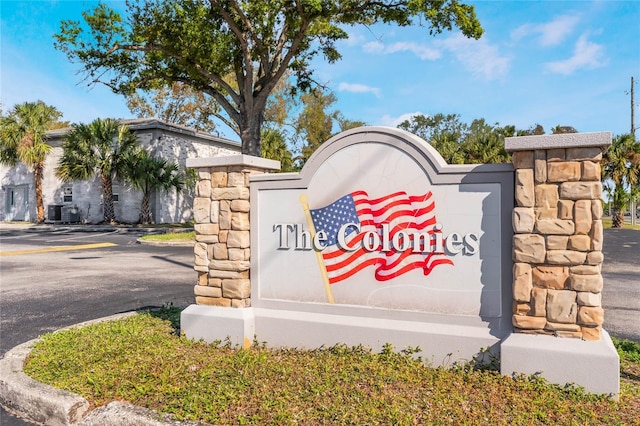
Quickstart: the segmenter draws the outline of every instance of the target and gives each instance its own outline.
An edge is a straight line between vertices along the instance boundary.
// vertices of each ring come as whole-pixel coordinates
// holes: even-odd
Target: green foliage
[[[574,133],[578,133],[578,132],[574,127],[570,126],[565,126],[557,125],[556,127],[552,128],[552,134],[559,134]]]
[[[339,110],[331,109],[337,100],[335,93],[329,92],[324,92],[320,90],[315,90],[304,94],[300,98],[302,108],[294,122],[295,138],[301,141],[301,151],[296,160],[298,167],[301,168],[309,159],[314,152],[325,142],[337,133],[365,125],[365,123],[360,121],[352,121],[345,118]]]
[[[279,172],[290,172],[295,170],[293,163],[292,154],[288,148],[285,138],[282,133],[276,129],[270,128],[265,128],[262,132],[261,156],[265,158],[280,161],[281,167]]]
[[[67,54],[70,60],[81,64],[89,83],[102,82],[118,93],[129,94],[138,89],[149,90],[179,82],[186,84],[196,92],[204,92],[213,98],[224,112],[215,115],[238,130],[245,154],[260,155],[260,133],[268,97],[285,74],[290,73],[295,79],[295,89],[306,91],[314,85],[311,61],[320,54],[330,63],[341,59],[336,43],[349,37],[343,27],[351,25],[370,25],[381,22],[407,26],[416,23],[427,28],[431,35],[458,28],[467,37],[479,38],[483,31],[472,7],[454,0],[431,1],[403,0],[398,1],[342,0],[333,1],[305,0],[297,2],[278,0],[258,0],[215,2],[203,2],[195,0],[128,2],[128,15],[125,19],[102,3],[84,14],[84,22],[63,21],[60,32],[55,35],[55,47]]]
[[[487,124],[484,119],[475,119],[469,124],[461,122],[458,114],[445,115],[440,113],[433,116],[416,115],[401,123],[398,127],[415,134],[430,142],[448,164],[459,164],[470,163],[474,164],[497,163],[506,163],[511,161],[510,155],[504,150],[504,138],[516,135],[515,126],[508,126],[500,127],[498,123],[491,125]]]
[[[28,102],[15,105],[6,116],[0,115],[0,164],[14,165],[18,162],[24,163],[34,174],[34,180],[37,216],[37,223],[44,222],[44,210],[42,190],[42,181],[44,177],[44,163],[47,155],[52,147],[47,143],[46,131],[63,124],[58,121],[63,116],[55,107],[47,105],[42,101]]]
[[[517,132],[517,136],[526,136],[537,135],[541,135],[545,134],[545,131],[543,126],[539,124],[535,124],[535,125],[525,130],[518,130]]]
[[[621,359],[627,361],[635,363],[640,363],[640,344],[636,342],[627,339],[621,340],[613,337],[613,341],[616,348]]]
[[[219,112],[219,106],[211,97],[202,92],[196,92],[189,86],[180,82],[175,82],[169,86],[164,86],[144,92],[140,90],[126,95],[127,105],[132,114],[140,118],[157,118],[164,121],[185,126],[211,134],[215,133],[216,126],[213,119]]]
[[[141,149],[136,137],[127,126],[121,125],[114,119],[97,119],[89,124],[74,124],[62,143],[63,153],[56,170],[57,177],[64,181],[88,180],[97,175],[100,177],[103,192],[104,222],[116,222],[115,213],[113,205],[113,194],[112,189],[113,181],[117,179],[123,181],[127,178],[128,166],[130,159],[139,153]]]
[[[13,165],[20,161],[24,163],[31,168],[43,162],[51,147],[46,143],[47,139],[46,132],[63,116],[55,107],[47,105],[42,101],[36,102],[27,102],[15,105],[7,116],[0,116],[0,161],[4,164]]]
[[[281,171],[286,172],[299,170],[313,153],[326,141],[338,132],[366,125],[360,121],[354,121],[344,118],[340,111],[332,108],[337,99],[332,92],[323,92],[318,89],[298,96],[292,95],[288,89],[293,89],[287,82],[280,84],[278,91],[269,104],[266,126],[262,132],[262,142],[261,153],[263,157],[281,161]]]
[[[160,190],[167,191],[173,189],[182,190],[184,183],[184,176],[179,172],[177,163],[169,161],[165,159],[153,156],[146,151],[142,150],[126,159],[126,180],[130,183],[137,189],[142,190],[144,194],[149,194],[155,190]]]
[[[143,224],[148,224],[153,222],[152,213],[150,203],[150,197],[154,191],[162,191],[167,192],[174,189],[180,193],[185,185],[185,173],[180,171],[177,163],[169,161],[165,159],[153,156],[144,150],[131,151],[126,158],[124,175],[127,182],[131,183],[133,187],[142,191],[143,195],[140,209],[139,222]]]
[[[602,163],[602,177],[609,180],[605,188],[611,198],[613,210],[612,214],[613,226],[617,228],[624,226],[624,210],[628,205],[634,192],[634,188],[640,183],[640,142],[636,141],[633,135],[628,134],[617,136],[613,139],[612,144],[603,155]]]
[[[139,238],[146,241],[169,242],[195,242],[195,231],[189,231],[187,232],[174,232],[159,234],[146,235]]]
[[[304,107],[295,123],[296,133],[304,142],[301,155],[301,166],[305,163],[320,145],[329,139],[334,134],[333,129],[333,123],[337,120],[339,116],[337,111],[328,111],[326,110],[338,100],[333,93],[325,94],[318,91],[314,91],[301,96]]]
[[[35,347],[25,365],[25,372],[37,380],[83,395],[96,407],[114,400],[122,400],[170,414],[181,420],[198,420],[213,424],[499,424],[638,424],[639,376],[627,378],[619,401],[587,394],[580,387],[551,385],[539,376],[507,377],[492,369],[480,369],[464,364],[449,368],[431,368],[419,359],[420,348],[407,348],[399,353],[389,344],[378,354],[363,346],[350,347],[341,345],[310,350],[270,349],[263,343],[247,349],[234,348],[229,340],[212,344],[190,341],[175,334],[178,311],[169,307],[150,313],[46,335]]]

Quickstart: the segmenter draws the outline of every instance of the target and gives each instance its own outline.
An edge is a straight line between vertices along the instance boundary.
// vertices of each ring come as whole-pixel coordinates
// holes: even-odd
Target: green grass
[[[158,312],[45,335],[32,352],[25,366],[25,372],[37,380],[85,396],[94,407],[116,400],[121,400],[170,414],[181,420],[197,420],[219,425],[258,424],[400,424],[490,424],[494,425],[531,424],[640,424],[640,374],[639,346],[631,342],[615,342],[623,358],[623,386],[619,401],[587,394],[579,388],[551,386],[539,377],[506,377],[493,370],[469,365],[450,368],[431,368],[411,355],[413,351],[395,352],[388,347],[379,354],[362,347],[338,346],[313,350],[271,349],[259,343],[248,349],[236,349],[227,344],[209,344],[187,340],[175,332],[180,310],[166,309]]]
[[[627,229],[640,230],[640,219],[637,219],[637,224],[633,226],[629,223],[625,223],[623,228],[621,229]],[[612,227],[612,219],[610,218],[603,218],[602,220],[604,229],[611,229]]]
[[[139,239],[146,241],[169,242],[186,242],[195,241],[195,231],[179,231],[177,232],[172,232],[157,234],[145,235]]]
[[[167,229],[167,232],[173,232],[171,231],[180,232],[185,229],[191,229],[195,226],[193,220],[181,223],[170,223],[148,224],[135,224],[132,226],[139,227],[150,228]]]

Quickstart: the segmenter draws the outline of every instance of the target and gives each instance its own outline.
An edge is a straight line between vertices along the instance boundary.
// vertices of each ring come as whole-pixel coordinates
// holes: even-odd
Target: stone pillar
[[[601,274],[603,236],[602,215],[602,190],[600,161],[604,150],[611,144],[611,133],[580,133],[506,138],[505,147],[511,152],[515,169],[515,206],[513,212],[513,311],[512,322],[516,333],[543,334],[599,341],[604,315],[600,300],[604,282]]]
[[[213,306],[242,308],[251,306],[250,261],[250,229],[249,216],[250,212],[249,187],[251,175],[260,174],[280,168],[279,162],[245,155],[224,156],[225,157],[191,159],[187,161],[187,166],[198,170],[198,179],[194,204],[194,215],[196,242],[194,247],[195,261],[194,269],[198,272],[197,284],[194,289],[196,304]]]

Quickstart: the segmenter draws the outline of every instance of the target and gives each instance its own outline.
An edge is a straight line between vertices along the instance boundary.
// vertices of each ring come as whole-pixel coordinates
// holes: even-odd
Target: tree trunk
[[[37,223],[42,223],[45,219],[45,215],[44,211],[42,187],[43,175],[43,170],[44,166],[42,163],[38,163],[38,164],[34,166],[34,177],[35,195],[37,214]]]
[[[144,192],[142,200],[139,218],[139,222],[142,224],[149,224],[153,222],[152,214],[150,206],[150,195],[148,192]]]
[[[247,113],[243,122],[240,126],[240,133],[242,144],[242,154],[250,155],[259,157],[261,156],[260,135],[262,120],[261,114]]]
[[[102,175],[101,180],[103,191],[103,218],[104,222],[109,223],[115,223],[115,213],[113,199],[113,192],[111,176]]]
[[[612,215],[612,227],[615,228],[619,228],[623,227],[624,223],[624,213],[622,209],[616,208],[614,207]]]

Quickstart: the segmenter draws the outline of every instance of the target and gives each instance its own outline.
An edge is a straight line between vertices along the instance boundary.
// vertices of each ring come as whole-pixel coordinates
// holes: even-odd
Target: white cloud
[[[410,52],[414,54],[419,58],[423,60],[437,60],[442,56],[440,51],[426,46],[411,42],[398,42],[388,45],[386,45],[378,41],[370,42],[363,45],[363,49],[366,53],[379,54],[390,54],[400,52]]]
[[[574,50],[573,56],[565,60],[546,63],[546,67],[549,71],[565,75],[571,75],[577,70],[582,68],[591,69],[601,67],[606,64],[606,60],[603,46],[599,44],[594,43],[587,40],[587,34],[583,34],[576,43]]]
[[[469,39],[459,32],[443,40],[438,42],[443,48],[451,52],[462,65],[475,76],[490,80],[498,79],[506,75],[509,69],[510,63],[510,58],[503,56],[499,53],[498,47],[489,43],[486,37],[479,40]]]
[[[381,92],[379,88],[369,86],[361,84],[347,83],[343,82],[338,85],[338,91],[342,91],[356,93],[372,93],[377,97],[381,97]]]
[[[507,56],[501,56],[496,45],[492,45],[487,41],[486,37],[479,40],[469,39],[460,33],[456,33],[443,40],[433,42],[436,47],[431,47],[411,42],[397,42],[387,45],[379,41],[368,42],[362,46],[365,53],[385,55],[401,52],[410,52],[420,59],[433,61],[441,58],[444,50],[451,52],[462,65],[473,74],[488,80],[495,80],[507,74],[509,68],[510,60]]]
[[[374,42],[369,42],[364,44],[363,47],[364,52],[368,53],[379,54],[384,54],[385,52],[385,47],[383,43],[376,41],[372,41]]]
[[[392,117],[388,115],[384,115],[380,120],[380,125],[385,126],[396,127],[403,122],[410,119],[414,116],[419,115],[425,115],[421,112],[417,111],[417,112],[406,113],[401,115],[397,117]]]
[[[419,58],[423,60],[438,60],[441,56],[441,52],[437,50],[411,42],[399,42],[389,45],[386,49],[387,53],[392,53],[408,51],[413,53]]]
[[[543,46],[553,46],[562,43],[565,39],[573,30],[580,20],[579,16],[573,15],[563,15],[557,17],[550,22],[542,24],[524,24],[515,29],[511,34],[512,39],[517,40],[530,35],[539,34],[539,43]]]
[[[362,34],[354,32],[348,32],[348,38],[345,43],[349,46],[354,46],[362,44],[366,39]]]

